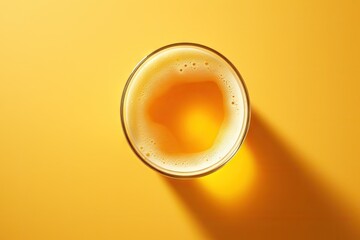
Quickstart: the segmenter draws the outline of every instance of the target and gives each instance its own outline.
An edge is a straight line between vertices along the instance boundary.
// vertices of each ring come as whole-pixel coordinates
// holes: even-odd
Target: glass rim
[[[122,129],[125,135],[126,139],[132,150],[139,159],[146,165],[156,171],[168,177],[177,178],[177,179],[182,178],[182,179],[199,177],[207,175],[216,171],[222,167],[231,160],[238,151],[242,145],[245,139],[249,129],[250,125],[251,111],[250,104],[250,100],[248,91],[244,81],[240,73],[237,69],[234,64],[223,55],[217,51],[209,47],[205,46],[201,44],[188,42],[179,42],[166,45],[157,49],[153,51],[149,54],[145,56],[142,60],[137,63],[127,80],[122,92],[121,100],[120,105],[120,114]],[[231,150],[226,153],[227,154],[215,163],[203,169],[193,171],[185,172],[175,171],[171,170],[167,170],[161,167],[158,168],[156,164],[152,165],[150,160],[146,159],[141,155],[139,153],[132,142],[129,136],[125,121],[125,116],[124,110],[125,98],[127,94],[129,86],[135,74],[142,65],[149,59],[156,54],[164,50],[174,47],[182,47],[180,46],[187,47],[185,46],[196,47],[201,48],[209,51],[213,53],[224,60],[234,71],[239,81],[242,88],[244,94],[244,98],[246,101],[245,105],[248,111],[244,111],[246,117],[244,120],[244,124],[234,145]]]

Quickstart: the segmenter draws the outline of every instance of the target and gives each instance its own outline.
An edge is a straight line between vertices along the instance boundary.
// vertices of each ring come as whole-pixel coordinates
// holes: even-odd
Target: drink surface
[[[247,93],[239,74],[229,62],[214,51],[198,45],[185,44],[183,45],[173,45],[162,49],[147,57],[134,71],[125,90],[122,104],[122,115],[123,125],[130,144],[139,157],[150,166],[166,174],[174,176],[191,176],[200,175],[217,168],[229,160],[239,147],[247,131],[249,116],[249,106]]]

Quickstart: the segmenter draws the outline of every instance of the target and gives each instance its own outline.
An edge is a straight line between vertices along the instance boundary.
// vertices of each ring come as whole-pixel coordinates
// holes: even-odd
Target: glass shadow
[[[215,195],[230,189],[221,188],[210,191],[209,186],[203,187],[207,177],[188,180],[180,180],[163,177],[164,181],[170,186],[197,220],[200,226],[203,227],[209,238],[218,239],[360,239],[360,235],[355,224],[355,217],[343,203],[315,176],[302,165],[303,160],[302,156],[294,152],[268,127],[266,122],[253,110],[250,129],[244,147],[249,149],[255,169],[254,178],[249,184],[248,189],[240,194],[234,194],[232,201],[223,201]],[[231,165],[232,161],[244,161],[236,155],[227,166],[220,169],[229,179],[233,179],[232,188],[243,185],[241,177],[234,175],[243,173],[240,171],[230,171],[236,164]],[[242,146],[238,154],[243,150]]]

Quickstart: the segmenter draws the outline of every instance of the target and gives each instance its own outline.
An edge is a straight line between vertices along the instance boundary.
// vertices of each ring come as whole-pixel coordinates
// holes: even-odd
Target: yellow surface
[[[359,229],[360,204],[360,149],[359,144],[360,124],[360,28],[359,1],[143,1],[14,1],[0,2],[0,239],[206,239],[210,238],[277,239],[346,239],[357,239],[355,229]],[[119,114],[120,96],[126,80],[136,63],[149,52],[163,45],[181,41],[195,42],[210,46],[227,56],[239,69],[247,83],[251,98],[254,115],[250,132],[244,147],[231,163],[216,173],[198,181],[180,182],[163,178],[141,163],[131,151],[121,130]]]

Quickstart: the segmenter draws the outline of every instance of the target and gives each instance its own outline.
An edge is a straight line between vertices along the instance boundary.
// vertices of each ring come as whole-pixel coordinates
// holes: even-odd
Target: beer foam
[[[141,158],[151,166],[169,175],[184,176],[197,175],[201,172],[205,172],[209,169],[214,169],[228,161],[237,150],[247,130],[249,115],[249,104],[245,87],[236,71],[226,60],[213,51],[199,46],[192,45],[174,46],[163,49],[154,53],[145,59],[135,70],[128,83],[123,102],[123,122],[131,145]],[[147,107],[152,98],[161,91],[167,91],[159,86],[171,86],[171,79],[164,77],[175,72],[182,74],[198,73],[212,75],[215,82],[219,87],[223,96],[225,116],[218,133],[211,147],[201,152],[177,154],[173,154],[162,151],[157,145],[158,134],[167,134],[163,126],[153,123],[147,114]]]

